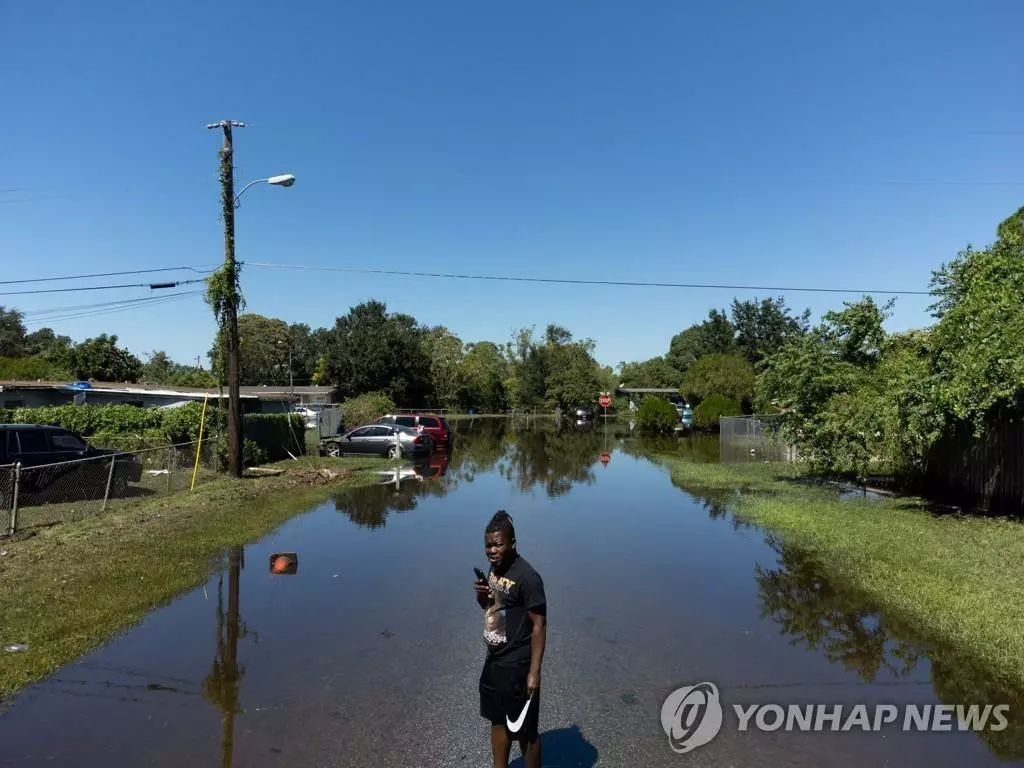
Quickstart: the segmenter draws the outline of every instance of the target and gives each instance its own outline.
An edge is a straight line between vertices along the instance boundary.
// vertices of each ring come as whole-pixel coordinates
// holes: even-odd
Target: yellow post
[[[195,462],[190,491],[194,489],[199,464],[202,439],[205,421],[205,416],[208,398],[208,394],[204,396],[204,400],[199,433],[199,438],[197,444]]]

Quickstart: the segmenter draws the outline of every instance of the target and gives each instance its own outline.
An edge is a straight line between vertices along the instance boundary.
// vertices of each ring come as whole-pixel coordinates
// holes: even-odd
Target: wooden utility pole
[[[221,127],[224,139],[221,155],[220,175],[222,191],[222,206],[225,226],[224,237],[225,258],[222,270],[226,290],[225,303],[225,323],[227,355],[227,371],[229,400],[228,409],[229,473],[235,477],[242,477],[242,426],[240,410],[240,390],[238,354],[239,346],[237,314],[238,310],[238,274],[234,243],[234,219],[235,203],[233,173],[233,152],[232,129],[236,127],[245,127],[244,123],[226,120],[207,125],[208,129]]]

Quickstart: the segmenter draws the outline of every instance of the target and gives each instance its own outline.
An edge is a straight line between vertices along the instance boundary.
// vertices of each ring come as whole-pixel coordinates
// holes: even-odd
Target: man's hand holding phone
[[[486,575],[479,568],[473,568],[478,580],[474,584],[474,588],[478,604],[483,608],[487,608],[493,598],[493,594],[489,586]]]

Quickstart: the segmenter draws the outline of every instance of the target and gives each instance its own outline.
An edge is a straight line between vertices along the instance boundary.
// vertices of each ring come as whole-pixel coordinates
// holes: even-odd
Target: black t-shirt
[[[485,610],[485,627],[484,638],[487,645],[489,658],[512,661],[529,660],[531,653],[532,622],[527,611],[546,613],[546,602],[543,581],[535,569],[521,555],[517,557],[502,576],[498,576],[491,567],[488,578],[495,602]]]

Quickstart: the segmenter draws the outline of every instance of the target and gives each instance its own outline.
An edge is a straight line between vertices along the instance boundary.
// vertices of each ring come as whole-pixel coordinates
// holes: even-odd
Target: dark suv
[[[438,415],[418,414],[403,414],[399,415],[389,414],[379,419],[377,423],[386,424],[395,424],[412,428],[430,435],[436,447],[447,448],[452,442],[452,431],[444,418]]]
[[[28,424],[0,424],[0,466],[20,463],[24,469],[46,465],[57,465],[50,470],[39,472],[26,472],[22,477],[23,488],[28,492],[35,492],[49,485],[58,478],[72,475],[81,486],[100,484],[104,489],[109,475],[110,462],[100,458],[118,453],[112,450],[93,447],[76,433],[56,426]],[[142,475],[142,465],[132,453],[119,453],[115,460],[113,480],[116,491],[123,491],[129,482],[138,482]]]

